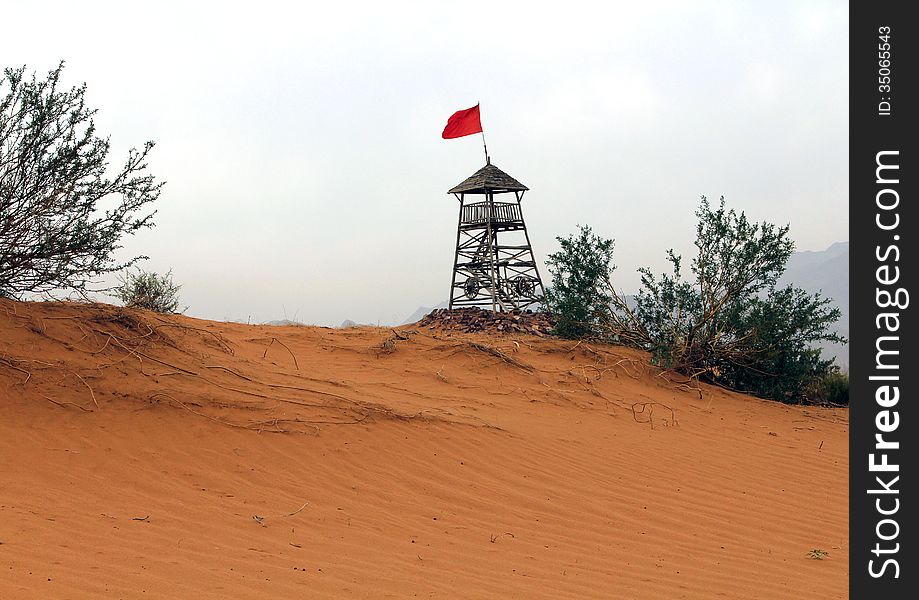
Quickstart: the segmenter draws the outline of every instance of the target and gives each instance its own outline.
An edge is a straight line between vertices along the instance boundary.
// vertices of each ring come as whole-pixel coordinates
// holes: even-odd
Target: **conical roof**
[[[525,191],[530,189],[489,162],[482,168],[465,180],[448,191],[448,193],[483,193],[487,191],[494,192]]]

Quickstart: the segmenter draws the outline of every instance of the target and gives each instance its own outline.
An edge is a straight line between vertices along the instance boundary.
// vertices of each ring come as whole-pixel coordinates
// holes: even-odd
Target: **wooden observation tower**
[[[481,306],[496,311],[507,311],[533,309],[542,299],[544,290],[534,257],[522,213],[521,201],[528,188],[495,166],[487,158],[487,164],[461,183],[449,190],[459,201],[459,215],[456,248],[449,307]],[[496,201],[496,197],[508,199]]]

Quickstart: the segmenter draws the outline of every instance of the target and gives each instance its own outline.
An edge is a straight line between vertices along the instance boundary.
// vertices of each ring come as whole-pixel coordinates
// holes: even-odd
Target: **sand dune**
[[[786,406],[708,387],[696,391],[648,366],[646,355],[618,348],[516,336],[466,336],[422,329],[263,327],[205,321],[92,305],[0,302],[0,598],[730,598],[844,598],[847,594],[847,412]],[[830,552],[822,561],[807,556],[815,547]]]

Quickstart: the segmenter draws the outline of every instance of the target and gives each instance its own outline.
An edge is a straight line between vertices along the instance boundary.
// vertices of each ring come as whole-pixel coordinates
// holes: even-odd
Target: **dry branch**
[[[68,371],[77,377],[86,387],[90,392],[93,403],[98,410],[99,406],[97,401],[93,390],[91,386],[86,382],[84,378],[77,373],[73,371]]]
[[[218,365],[204,365],[203,368],[210,369],[218,369],[223,370],[232,374],[238,377],[247,381],[253,382],[254,380],[231,369],[230,368]]]
[[[528,364],[522,362],[506,354],[497,348],[481,343],[473,341],[467,341],[466,344],[482,352],[500,359],[527,372],[534,372],[534,367]]]
[[[14,370],[26,374],[26,379],[18,384],[20,385],[24,385],[28,383],[32,377],[31,372],[16,366],[12,362],[17,359],[9,358],[0,358],[0,363]]]
[[[651,401],[652,402],[636,402],[631,405],[631,410],[635,421],[641,423],[648,423],[652,429],[654,428],[653,419],[654,406],[660,406],[669,411],[670,413],[670,417],[669,421],[665,419],[664,421],[666,425],[671,425],[678,424],[675,418],[675,412],[671,407],[665,404]],[[648,421],[639,420],[638,415],[646,413],[647,412]],[[640,411],[636,409],[640,407]]]
[[[182,324],[168,322],[161,318],[156,317],[162,324],[154,326],[153,330],[166,327],[171,327],[195,331],[212,336],[214,337],[223,351],[231,355],[235,354],[232,349],[222,336],[203,328],[194,327]]]
[[[371,347],[371,350],[379,354],[390,354],[396,350],[396,341],[407,341],[411,335],[417,334],[417,331],[413,330],[409,330],[400,333],[394,329],[391,329],[393,335],[383,341],[379,344]]]
[[[93,410],[84,407],[72,402],[66,401],[59,401],[55,400],[49,396],[43,395],[43,398],[63,408],[66,408],[66,406],[73,406],[84,412],[93,412]]]
[[[197,376],[199,374],[194,372],[150,356],[138,350],[128,348],[118,337],[111,333],[106,331],[96,329],[95,331],[108,336],[120,347],[136,357],[142,357],[184,373]]]
[[[296,357],[289,347],[279,340],[273,337],[266,348],[263,354],[263,359],[266,358],[268,350],[269,350],[272,344],[276,342],[280,345],[284,347],[290,354],[294,362],[296,369],[299,370],[299,366]]]

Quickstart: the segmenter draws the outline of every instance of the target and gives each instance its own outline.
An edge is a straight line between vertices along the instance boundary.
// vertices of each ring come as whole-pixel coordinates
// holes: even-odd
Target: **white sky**
[[[629,292],[637,287],[636,267],[664,269],[666,248],[690,255],[698,196],[720,197],[757,220],[789,223],[798,250],[819,250],[848,237],[848,5],[842,2],[479,2],[455,2],[201,3],[16,2],[5,5],[0,66],[22,66],[43,73],[64,58],[66,84],[87,83],[99,130],[112,136],[112,163],[121,163],[127,148],[155,139],[150,171],[168,182],[157,205],[156,227],[126,240],[125,254],[147,254],[146,270],[173,271],[191,316],[258,322],[285,317],[318,324],[401,321],[420,305],[432,305],[447,298],[454,250],[457,202],[445,191],[485,164],[479,135],[445,141],[439,137],[448,116],[479,101],[492,162],[530,187],[523,206],[538,261],[558,248],[554,236],[570,234],[582,223],[616,242],[614,282]]]

